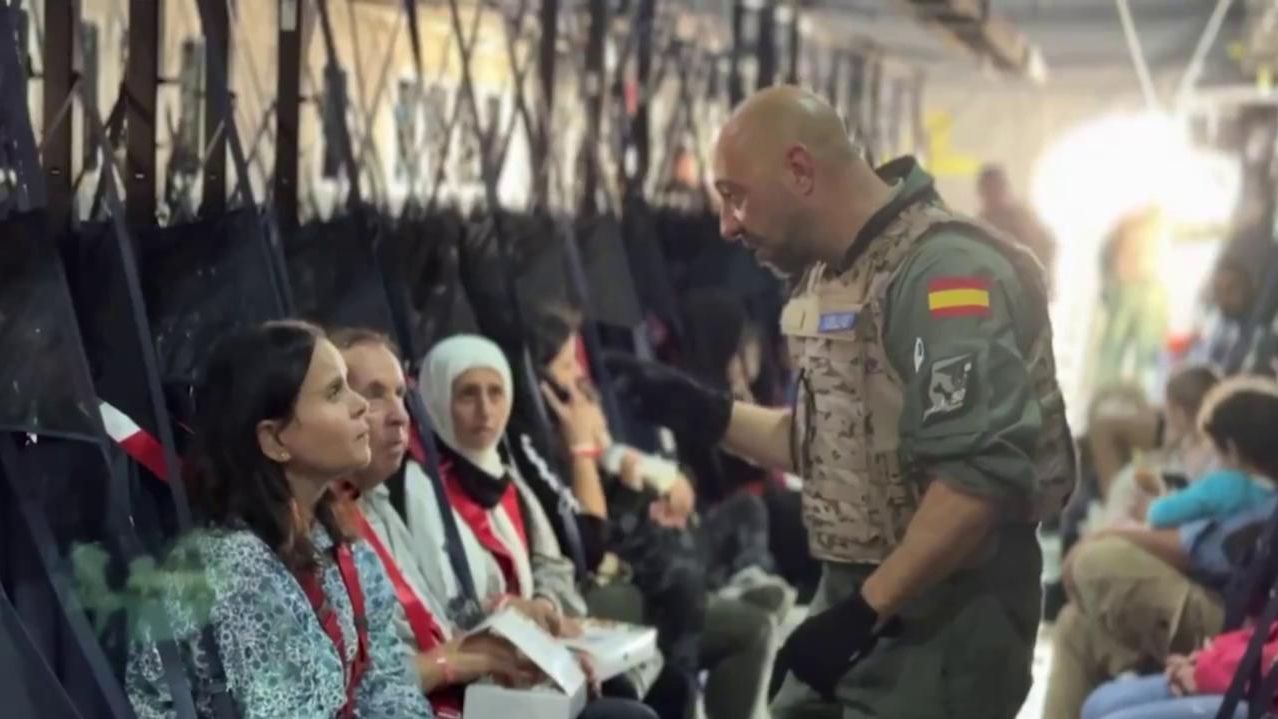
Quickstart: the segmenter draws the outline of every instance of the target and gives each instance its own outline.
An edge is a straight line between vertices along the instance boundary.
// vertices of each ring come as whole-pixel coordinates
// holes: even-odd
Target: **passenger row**
[[[516,390],[510,363],[501,347],[480,335],[457,335],[438,343],[421,361],[415,387],[392,340],[368,329],[324,330],[302,321],[276,321],[236,332],[215,344],[195,395],[192,437],[181,475],[197,528],[180,540],[162,563],[162,591],[153,592],[134,632],[126,673],[127,694],[142,719],[171,716],[180,703],[162,657],[175,643],[200,716],[240,716],[375,717],[460,717],[465,686],[486,678],[509,687],[530,687],[545,678],[511,643],[491,633],[467,633],[488,615],[511,607],[556,637],[577,636],[584,616],[654,624],[661,656],[605,683],[594,682],[584,717],[595,719],[682,719],[695,713],[704,682],[704,709],[709,718],[747,718],[761,709],[775,650],[774,630],[793,604],[794,592],[772,572],[767,546],[767,510],[758,496],[740,491],[698,514],[693,486],[675,463],[614,442],[580,351],[575,318],[557,309],[540,317],[535,348],[542,372],[541,390],[559,433],[557,446],[539,446],[535,431],[511,419]],[[418,393],[440,452],[437,478],[409,418],[410,393]],[[460,557],[480,603],[466,602],[465,582],[453,567]],[[564,549],[566,536],[584,557],[585,575]],[[458,530],[450,540],[446,512]]]
[[[1101,391],[1090,415],[1088,443],[1097,473],[1072,502],[1066,513],[1084,521],[1083,535],[1064,557],[1063,575],[1068,601],[1057,618],[1052,666],[1047,687],[1045,719],[1175,719],[1217,715],[1255,632],[1263,633],[1263,672],[1268,672],[1278,654],[1278,626],[1256,627],[1276,577],[1267,569],[1276,549],[1271,528],[1277,516],[1278,446],[1272,441],[1278,426],[1278,386],[1271,379],[1245,375],[1222,380],[1209,367],[1189,366],[1174,372],[1166,387],[1166,405],[1160,410],[1150,408],[1137,391]],[[1227,716],[1249,716],[1246,703]],[[1237,617],[1227,617],[1229,605],[1238,607]]]

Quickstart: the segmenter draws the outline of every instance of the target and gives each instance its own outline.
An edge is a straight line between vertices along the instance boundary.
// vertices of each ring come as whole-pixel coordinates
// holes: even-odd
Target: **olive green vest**
[[[921,201],[908,205],[843,273],[819,263],[808,269],[795,287],[780,319],[801,381],[792,427],[792,452],[798,473],[804,478],[803,512],[812,552],[820,560],[856,563],[879,563],[899,544],[927,485],[926,469],[903,455],[899,430],[906,386],[888,358],[883,339],[887,292],[911,253],[930,233],[956,227],[967,234],[995,245],[1011,262],[1025,291],[1038,299],[1042,320],[1038,335],[1020,339],[1044,421],[1034,457],[1037,491],[1025,506],[1012,508],[1007,521],[1036,522],[1060,510],[1073,488],[1077,469],[1072,437],[1067,423],[1063,398],[1058,386],[1042,268],[1032,254],[978,221],[957,216],[940,205]]]

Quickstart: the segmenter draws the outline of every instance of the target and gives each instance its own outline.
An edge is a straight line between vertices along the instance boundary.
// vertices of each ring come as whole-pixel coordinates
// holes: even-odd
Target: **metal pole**
[[[788,52],[788,69],[786,82],[790,84],[798,84],[800,80],[800,60],[801,46],[800,23],[800,6],[797,2],[790,5],[790,15]],[[817,81],[817,78],[813,78],[813,87]]]
[[[741,73],[741,60],[744,53],[746,40],[744,33],[745,14],[747,11],[744,0],[734,0],[732,10],[732,44],[728,84],[729,103],[734,108],[743,101],[745,95]]]
[[[44,9],[46,30],[43,51],[43,165],[46,177],[47,204],[50,230],[57,235],[70,228],[73,195],[72,186],[72,122],[58,122],[59,111],[70,99],[75,80],[74,45],[79,28],[79,2],[70,0],[54,1],[45,0]]]
[[[756,10],[757,24],[757,35],[755,39],[755,44],[758,62],[758,69],[755,90],[770,86],[776,82],[778,66],[776,39],[776,16],[775,7],[771,2]]]
[[[274,194],[278,225],[285,231],[298,226],[300,92],[302,57],[302,32],[304,9],[302,0],[279,0],[277,101],[276,110],[276,142]]]
[[[539,50],[538,67],[542,102],[532,150],[533,167],[537,168],[533,175],[533,205],[545,207],[549,205],[549,175],[548,171],[550,146],[549,135],[553,120],[557,53],[556,46],[558,35],[559,0],[542,0],[539,15],[541,38]]]
[[[199,0],[203,8],[202,19],[207,50],[205,54],[205,144],[209,151],[203,166],[203,197],[200,213],[204,216],[215,216],[223,214],[226,208],[226,151],[227,133],[223,131],[229,112],[229,38],[226,0]]]
[[[583,190],[580,211],[582,215],[594,215],[597,210],[596,196],[600,182],[598,157],[605,86],[604,47],[608,20],[607,0],[590,0],[588,38],[585,53],[584,98],[587,115],[581,155],[584,159],[582,186]]]
[[[1186,68],[1179,84],[1175,98],[1175,107],[1182,107],[1191,93],[1200,76],[1208,53],[1215,42],[1228,11],[1233,4],[1233,0],[1217,0],[1216,6],[1210,16],[1189,63]]]
[[[152,225],[156,220],[156,117],[158,82],[158,65],[160,18],[160,0],[129,0],[128,53],[125,85],[128,98],[126,109],[126,211],[128,223],[135,226]]]
[[[1137,77],[1139,82],[1147,105],[1152,109],[1157,109],[1159,105],[1157,94],[1145,58],[1141,42],[1130,11],[1128,0],[1115,0],[1125,38]]]
[[[657,0],[640,0],[637,31],[639,34],[636,47],[637,57],[636,82],[638,97],[630,133],[636,156],[635,170],[629,185],[636,192],[641,192],[647,177],[651,162],[650,113],[650,83],[652,72],[654,26]]]

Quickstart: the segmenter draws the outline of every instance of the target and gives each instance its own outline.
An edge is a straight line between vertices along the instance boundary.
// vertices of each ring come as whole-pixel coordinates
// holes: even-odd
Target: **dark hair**
[[[1220,381],[1219,376],[1213,368],[1205,365],[1192,365],[1177,370],[1170,377],[1166,386],[1166,402],[1186,410],[1191,417],[1196,417],[1206,396]]]
[[[1256,376],[1240,376],[1221,381],[1206,397],[1199,415],[1199,425],[1203,432],[1212,439],[1218,451],[1225,452],[1232,448],[1243,461],[1262,472],[1271,480],[1278,481],[1278,443],[1273,441],[1274,432],[1278,425],[1278,384],[1267,378]]]
[[[582,320],[580,313],[568,305],[560,303],[550,303],[537,307],[527,336],[528,348],[535,365],[540,368],[546,367],[562,349],[565,342],[580,329]]]
[[[316,551],[309,538],[308,528],[300,525],[292,491],[281,466],[264,456],[257,437],[257,426],[264,420],[288,420],[294,415],[297,397],[319,341],[326,338],[322,330],[308,322],[290,320],[269,322],[226,335],[214,346],[195,394],[194,441],[184,464],[184,482],[192,509],[203,525],[222,527],[244,525],[271,547],[288,567],[298,572],[316,567]],[[338,499],[326,491],[315,508],[315,516],[337,542],[350,537],[339,518]]]
[[[389,350],[398,359],[402,359],[402,353],[396,342],[388,334],[370,328],[360,327],[342,327],[328,330],[327,337],[339,350],[348,350],[358,345],[371,344],[382,346]]]

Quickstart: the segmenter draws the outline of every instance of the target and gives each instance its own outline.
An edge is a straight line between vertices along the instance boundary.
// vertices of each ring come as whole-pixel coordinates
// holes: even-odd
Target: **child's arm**
[[[1245,488],[1240,484],[1249,481],[1245,476],[1234,472],[1214,472],[1181,490],[1158,498],[1150,503],[1147,515],[1147,521],[1151,527],[1158,528],[1176,527],[1194,520],[1218,517],[1232,508]]]

